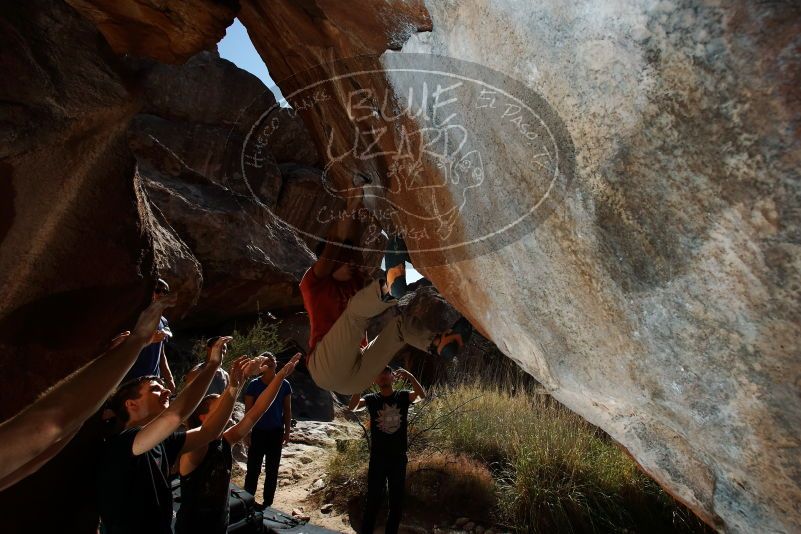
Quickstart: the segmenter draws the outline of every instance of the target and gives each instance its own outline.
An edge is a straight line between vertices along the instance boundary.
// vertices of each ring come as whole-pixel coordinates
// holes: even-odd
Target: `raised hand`
[[[227,348],[226,344],[233,339],[231,336],[220,336],[214,343],[207,353],[207,364],[218,366],[221,364],[226,352]]]
[[[397,380],[400,379],[408,379],[411,375],[411,373],[403,368],[398,367],[394,372],[393,370],[393,378]]]
[[[151,344],[155,343],[159,343],[163,341],[167,338],[167,335],[163,332],[164,331],[158,330],[152,334],[150,341]]]
[[[126,330],[114,337],[111,341],[107,350],[112,350],[118,346],[122,343],[130,336],[131,332]]]
[[[156,330],[163,311],[168,307],[174,306],[177,302],[177,294],[171,294],[153,302],[141,312],[131,334],[132,335],[141,339],[150,339]]]
[[[240,356],[234,360],[231,364],[229,372],[230,380],[230,385],[238,389],[243,383],[247,375],[246,370],[250,363],[247,356]]]
[[[300,352],[298,352],[287,362],[277,374],[281,379],[288,377],[295,369],[295,368],[299,362],[302,355]]]
[[[257,356],[249,360],[246,372],[247,375],[250,376],[258,375],[262,373],[266,370],[264,366],[266,361],[268,358],[264,356]]]

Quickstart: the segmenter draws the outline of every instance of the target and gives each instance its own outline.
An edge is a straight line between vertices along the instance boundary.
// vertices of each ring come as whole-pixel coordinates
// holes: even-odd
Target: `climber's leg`
[[[349,389],[354,368],[358,366],[362,356],[360,346],[364,337],[369,319],[396,305],[396,300],[386,301],[382,299],[382,293],[379,281],[373,281],[350,298],[346,308],[331,328],[316,345],[309,359],[308,369],[315,382],[322,388],[341,393],[355,393]]]

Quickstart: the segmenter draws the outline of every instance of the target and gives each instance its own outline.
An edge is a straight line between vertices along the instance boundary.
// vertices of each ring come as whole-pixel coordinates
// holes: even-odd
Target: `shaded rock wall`
[[[140,104],[125,70],[92,25],[63,3],[36,1],[3,6],[0,22],[0,64],[3,70],[0,85],[0,187],[3,206],[0,210],[0,370],[7,379],[0,390],[0,419],[15,413],[49,386],[99,353],[115,333],[132,326],[137,312],[150,296],[144,281],[154,271],[153,237],[142,223],[145,207],[141,191],[134,181],[134,160],[128,150],[125,136],[128,122]]]
[[[169,318],[181,318],[191,306],[198,320],[211,318],[210,309],[226,317],[262,308],[300,305],[296,281],[312,258],[290,228],[274,222],[265,206],[278,211],[279,197],[292,206],[291,192],[284,190],[280,164],[312,169],[319,157],[301,122],[284,109],[274,110],[280,126],[265,147],[270,164],[263,165],[261,178],[249,175],[256,191],[242,180],[240,169],[244,134],[275,101],[260,80],[206,51],[181,68],[117,56],[105,41],[114,27],[124,43],[149,43],[156,58],[166,45],[158,39],[141,39],[144,23],[119,24],[104,14],[106,38],[82,15],[96,21],[98,5],[89,10],[90,2],[75,2],[81,13],[64,3],[35,2],[2,8],[3,29],[0,139],[4,139],[0,160],[3,194],[0,264],[3,282],[0,303],[0,369],[20,378],[2,391],[3,414],[12,414],[47,387],[100,352],[112,335],[129,326],[150,295],[150,280],[158,274],[167,278],[184,298]],[[177,5],[165,8],[174,29],[192,25],[205,35],[215,35],[217,24],[224,30],[234,16],[229,7],[224,21],[218,3],[209,17]],[[148,9],[115,4],[108,9],[126,10],[125,17],[150,17]],[[151,201],[160,194],[163,206]],[[198,44],[187,45],[195,54]]]
[[[114,334],[132,327],[138,312],[150,298],[149,280],[154,276],[157,262],[154,251],[158,243],[141,188],[134,178],[135,161],[125,142],[128,123],[141,104],[129,70],[122,65],[94,27],[63,2],[36,1],[4,3],[0,10],[0,190],[0,315],[0,419],[4,420],[34,400],[40,393],[100,353]],[[97,421],[89,420],[62,452],[36,473],[0,494],[0,531],[23,532],[41,528],[42,503],[47,503],[48,515],[58,520],[58,529],[68,532],[96,532],[95,487],[85,468],[97,457],[100,429]],[[183,252],[170,246],[170,253],[179,256]]]
[[[211,52],[200,52],[181,66],[149,65],[144,69],[145,104],[131,124],[129,139],[148,198],[163,216],[173,232],[196,259],[202,273],[203,287],[182,296],[181,303],[194,304],[183,321],[184,325],[210,324],[230,318],[272,309],[282,309],[301,306],[298,283],[313,258],[292,229],[272,215],[285,188],[279,162],[296,161],[313,164],[317,161],[316,151],[299,121],[276,109],[278,120],[275,134],[266,146],[257,172],[250,172],[247,183],[241,173],[242,148],[246,134],[259,117],[276,106],[274,96],[257,78]],[[164,271],[177,281],[180,270],[177,265]],[[292,143],[286,142],[287,132],[297,135]]]
[[[138,57],[148,57],[166,63],[182,63],[199,51],[212,48],[221,40],[234,17],[238,6],[238,0],[168,0],[164,1],[142,0],[111,2],[100,0],[65,0],[73,7],[95,24],[113,50],[118,54],[131,54]]]

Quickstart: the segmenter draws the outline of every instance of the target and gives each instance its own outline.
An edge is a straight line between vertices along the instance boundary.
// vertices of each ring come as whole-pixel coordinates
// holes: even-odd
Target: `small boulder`
[[[296,508],[292,510],[292,516],[301,521],[308,521],[311,519],[309,515],[305,514],[302,508]]]
[[[332,512],[334,507],[332,503],[326,503],[328,504],[324,504],[320,509],[320,512],[324,514],[329,514]]]

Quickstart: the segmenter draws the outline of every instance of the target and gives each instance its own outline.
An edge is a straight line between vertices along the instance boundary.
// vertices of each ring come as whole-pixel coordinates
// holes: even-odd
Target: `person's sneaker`
[[[385,302],[393,302],[397,301],[397,299],[390,290],[385,279],[380,279],[379,283],[380,285],[382,295],[381,300]]]
[[[387,281],[389,287],[389,291],[394,297],[399,299],[405,295],[408,290],[405,273],[405,263],[410,260],[405,243],[401,237],[394,235],[389,238],[384,257]]]

